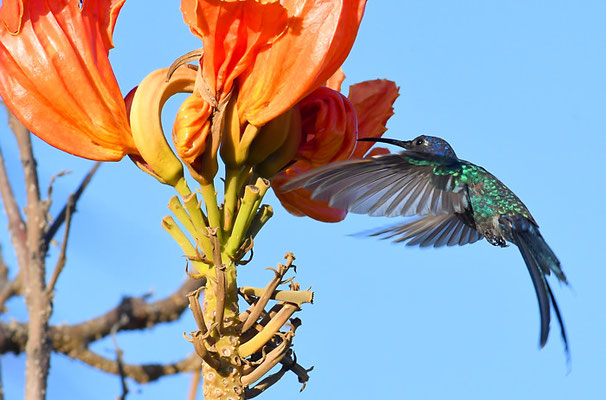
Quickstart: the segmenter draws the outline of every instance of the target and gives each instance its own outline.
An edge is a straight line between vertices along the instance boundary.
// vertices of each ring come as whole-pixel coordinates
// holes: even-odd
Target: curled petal
[[[342,69],[340,68],[329,78],[324,86],[328,87],[329,88],[340,92],[341,90],[341,86],[346,77]]]
[[[326,82],[341,65],[349,53],[355,39],[365,6],[366,0],[283,0],[282,4],[288,11],[288,30],[271,45],[260,50],[253,65],[243,74],[238,98],[240,114],[243,118],[256,125],[260,126],[291,108],[304,97]]]
[[[276,195],[285,209],[292,214],[298,216],[308,216],[319,221],[326,222],[338,222],[344,219],[347,214],[346,210],[337,209],[328,206],[327,202],[310,199],[311,191],[305,188],[284,192],[280,189],[284,184],[293,177],[302,173],[311,168],[302,166],[304,164],[296,163],[300,165],[291,167],[286,171],[276,176],[272,181],[272,187]]]
[[[358,119],[358,138],[375,137],[380,137],[386,130],[386,125],[387,121],[393,114],[393,103],[399,95],[398,91],[399,89],[393,81],[378,79],[376,80],[362,82],[351,86],[349,92],[349,100],[355,108]],[[357,142],[356,146],[351,158],[363,158],[373,144],[372,142]]]
[[[208,137],[210,133],[212,108],[207,102],[202,99],[199,93],[195,92],[183,102],[177,114],[173,128],[173,140],[177,154],[186,164],[195,164],[196,160],[206,151]]]
[[[17,1],[7,1],[5,0],[2,4],[0,8],[0,19],[4,25],[5,29],[9,32],[14,34],[18,33],[21,27],[22,20],[23,14],[23,0]]]
[[[321,87],[308,96],[299,103],[302,119],[303,142],[299,148],[297,155],[297,160],[306,160],[313,168],[332,162],[349,159],[357,140],[357,118],[353,105],[341,93],[325,87]]]
[[[136,154],[123,99],[107,57],[112,44],[112,34],[115,21],[124,0],[84,0],[81,9],[75,0],[4,0],[0,12],[3,24],[0,28],[0,94],[11,111],[35,134],[50,144],[72,154],[86,158],[107,161],[120,159],[126,154]]]
[[[192,32],[203,40],[204,50],[204,56],[202,62],[202,75],[206,84],[212,95],[219,100],[228,94],[232,87],[234,81],[254,60],[260,48],[271,43],[285,30],[287,17],[286,9],[276,0],[265,1],[247,0],[182,0],[182,10],[185,22],[189,25]]]

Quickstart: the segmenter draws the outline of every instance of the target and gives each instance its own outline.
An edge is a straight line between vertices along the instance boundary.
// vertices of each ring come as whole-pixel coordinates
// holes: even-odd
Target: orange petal
[[[355,108],[358,119],[358,138],[375,137],[380,137],[386,130],[385,126],[388,120],[393,113],[393,104],[395,100],[399,95],[398,91],[399,89],[391,80],[375,80],[362,82],[351,86],[349,93],[349,99]],[[357,142],[355,149],[351,158],[362,158],[374,143],[370,142]]]
[[[350,158],[357,140],[357,122],[356,115],[353,105],[340,93],[326,87],[321,87],[299,102],[302,121],[303,140],[297,153],[297,159],[307,161],[313,168],[329,163]]]
[[[292,214],[298,216],[307,216],[322,222],[338,222],[343,220],[347,216],[347,211],[330,207],[328,206],[327,202],[313,200],[310,198],[311,192],[307,189],[299,189],[287,192],[283,192],[281,188],[287,181],[298,174],[304,172],[303,168],[291,168],[287,171],[283,172],[276,176],[272,181],[272,187],[276,195],[285,209]]]
[[[116,18],[124,0],[84,0],[81,10],[75,0],[4,0],[0,14],[5,26],[0,28],[0,94],[13,113],[35,134],[50,144],[72,154],[85,158],[108,161],[121,159],[126,153],[136,153],[122,96],[107,57],[112,44],[111,37]],[[15,18],[15,10],[21,10],[23,16]]]
[[[281,6],[278,0],[263,1],[247,0],[242,1],[234,0],[182,0],[181,8],[185,21],[190,27],[192,32],[203,40],[204,50],[204,56],[202,62],[202,73],[204,80],[214,96],[221,100],[231,89],[234,81],[254,60],[260,47],[270,44],[283,32],[286,27],[287,16],[286,9]]]
[[[340,67],[327,81],[324,86],[328,87],[332,89],[340,92],[341,90],[341,86],[346,77],[342,69]]]
[[[14,34],[18,33],[20,29],[23,15],[23,0],[19,1],[9,1],[5,0],[0,7],[0,19],[3,23],[6,29],[10,32]]]
[[[197,158],[205,152],[207,141],[210,131],[211,123],[210,118],[212,110],[211,106],[205,101],[201,97],[197,92],[193,92],[182,104],[177,114],[173,128],[173,140],[175,145],[175,149],[179,157],[188,164],[194,164]]]
[[[260,126],[289,109],[322,84],[337,71],[349,53],[355,39],[365,6],[366,0],[283,0],[282,4],[288,11],[288,30],[270,46],[263,48],[257,56],[253,66],[242,77],[238,99],[238,108],[242,117],[255,125]]]

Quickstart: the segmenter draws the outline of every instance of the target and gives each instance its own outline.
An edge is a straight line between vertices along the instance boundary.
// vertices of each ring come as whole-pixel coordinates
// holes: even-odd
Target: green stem
[[[223,228],[226,233],[231,232],[236,211],[238,196],[240,189],[239,183],[240,179],[241,170],[228,167],[226,170],[225,181],[225,191],[223,217]]]
[[[187,184],[186,180],[183,178],[176,183],[175,188],[182,198],[184,202],[185,208],[188,212],[192,222],[194,229],[193,237],[201,247],[206,256],[210,259],[212,256],[212,248],[210,241],[206,235],[206,228],[208,225],[208,220],[200,208],[196,194],[192,192]]]
[[[219,210],[217,202],[216,191],[213,182],[207,184],[201,185],[201,192],[207,211],[209,224],[211,228],[218,228],[216,233],[219,243],[223,244],[223,233],[221,229],[221,219]],[[212,257],[212,249],[211,252],[207,253],[207,257]],[[212,248],[209,240],[209,248],[213,249]]]
[[[169,202],[168,207],[187,230],[193,238],[197,239],[198,234],[189,215],[181,203],[177,196],[173,196]]]
[[[246,230],[248,230],[256,213],[259,208],[262,201],[266,193],[270,186],[269,180],[259,177],[254,185],[259,189],[259,195],[253,206],[253,210],[250,214],[248,219],[246,223]]]
[[[199,257],[195,248],[187,238],[186,236],[176,223],[172,217],[167,216],[162,219],[162,226],[173,238],[184,252],[186,256],[200,273],[206,276],[209,271],[209,266],[195,259]]]
[[[233,229],[230,236],[227,241],[225,252],[230,257],[234,255],[240,247],[248,226],[248,220],[251,219],[255,212],[254,206],[259,196],[260,191],[258,187],[250,185],[245,187],[245,192],[240,209],[236,218]]]
[[[270,205],[264,204],[255,215],[252,221],[248,230],[247,234],[254,238],[267,221],[273,216],[273,209]]]

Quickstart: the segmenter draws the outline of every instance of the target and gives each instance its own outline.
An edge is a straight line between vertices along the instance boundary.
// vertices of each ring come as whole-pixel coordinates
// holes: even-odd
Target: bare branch
[[[9,270],[8,266],[5,261],[0,247],[0,313],[4,312],[4,305],[8,299],[18,294],[20,287],[20,275],[19,272],[13,280],[9,280],[8,274]]]
[[[3,256],[2,247],[0,243],[0,288],[1,288],[9,282],[8,275],[9,271],[8,266],[5,261]]]
[[[49,327],[53,350],[67,353],[72,349],[86,346],[87,344],[100,339],[109,335],[113,326],[122,321],[118,331],[144,329],[163,322],[170,322],[178,319],[187,307],[188,302],[186,294],[198,288],[204,281],[188,279],[184,284],[168,297],[148,304],[144,298],[125,297],[118,306],[103,315],[80,324],[53,326]],[[28,340],[27,323],[10,322],[6,323],[0,323],[0,355],[8,352],[19,353],[23,351]]]
[[[1,194],[8,220],[11,239],[17,255],[19,265],[25,265],[27,261],[27,245],[25,223],[11,186],[2,152],[0,150],[0,194]],[[10,119],[12,114],[6,109]]]
[[[120,378],[122,392],[118,399],[121,400],[125,400],[127,395],[129,391],[126,381],[126,376],[124,368],[123,352],[120,348],[117,341],[116,333],[120,326],[121,325],[117,324],[112,327],[111,333],[112,341],[113,341],[116,353],[116,361]]]
[[[4,311],[4,304],[12,297],[20,294],[21,288],[21,273],[19,272],[17,276],[13,280],[8,282],[0,288],[0,313]]]
[[[164,364],[153,363],[147,364],[133,364],[123,363],[124,375],[140,383],[146,383],[154,381],[164,376],[185,372],[193,371],[199,368],[200,363],[200,359],[196,354],[192,354],[182,360],[177,362]],[[117,362],[102,356],[86,348],[81,348],[73,350],[66,354],[71,357],[82,361],[87,364],[105,372],[113,374],[119,374],[119,367]]]
[[[123,315],[126,316],[127,322],[120,327],[120,331],[125,330],[133,330],[145,328],[163,322],[167,322],[177,320],[187,307],[188,301],[186,294],[196,289],[205,282],[202,280],[195,280],[187,279],[179,289],[166,298],[150,303],[141,298],[124,297],[118,306],[101,316],[70,327],[70,336],[87,343],[109,335],[112,326],[121,319]]]
[[[52,295],[58,278],[62,271],[65,265],[66,261],[66,251],[70,228],[71,226],[71,217],[73,212],[75,208],[75,195],[71,194],[68,199],[66,207],[65,226],[63,239],[60,252],[57,261],[56,265],[48,285],[46,289],[47,294]]]
[[[66,219],[67,213],[70,206],[69,199],[67,203],[60,212],[51,224],[45,234],[44,239],[45,244],[48,245],[63,223]],[[71,212],[75,209],[76,205],[82,194],[101,164],[101,162],[97,162],[91,169],[87,174],[80,184],[78,188],[70,197],[73,196],[73,204]]]
[[[190,400],[195,400],[197,396],[198,389],[200,385],[201,377],[201,367],[193,371],[191,384],[187,399]]]
[[[0,400],[4,400],[4,393],[2,377],[2,372],[0,367]],[[1,359],[0,362],[1,364]]]
[[[28,208],[28,212],[40,212],[43,210],[37,210],[37,206],[40,202],[40,198],[39,183],[37,171],[37,164],[33,154],[33,151],[30,133],[24,125],[11,113],[9,113],[9,125],[14,134],[20,151],[20,155],[24,173],[24,177],[26,185],[26,192]]]

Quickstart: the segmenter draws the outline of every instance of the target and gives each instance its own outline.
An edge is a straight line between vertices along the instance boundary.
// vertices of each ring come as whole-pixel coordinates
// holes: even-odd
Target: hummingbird
[[[510,242],[517,246],[526,264],[537,296],[540,314],[540,348],[545,345],[549,334],[551,306],[557,318],[566,352],[568,354],[568,340],[560,311],[546,277],[553,273],[559,281],[567,284],[567,279],[561,268],[560,262],[542,236],[537,223],[521,200],[497,178],[482,167],[458,158],[449,142],[437,137],[422,135],[408,141],[385,138],[364,138],[359,140],[385,143],[402,147],[404,151],[361,159],[337,162],[312,170],[293,179],[282,188],[286,191],[301,188],[310,189],[312,199],[328,202],[329,206],[355,213],[376,216],[420,217],[376,231],[371,235],[394,239],[409,246],[432,247],[463,245],[485,239],[494,246],[507,247]]]

